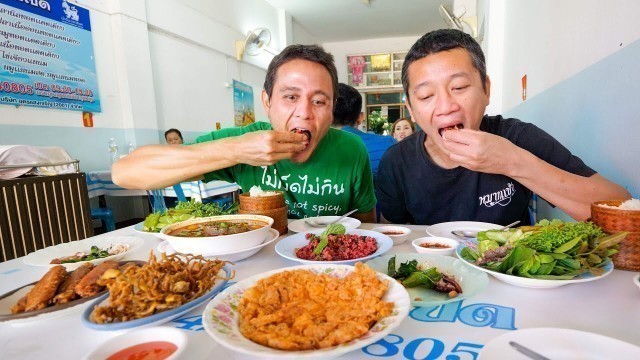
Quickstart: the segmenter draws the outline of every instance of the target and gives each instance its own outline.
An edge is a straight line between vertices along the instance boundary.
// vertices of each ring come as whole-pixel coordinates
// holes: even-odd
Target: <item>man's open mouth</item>
[[[439,129],[439,133],[442,137],[445,131],[454,130],[459,130],[464,128],[464,125],[462,124],[457,124],[449,126]]]
[[[295,128],[290,131],[292,132],[302,134],[303,134],[307,137],[307,141],[310,142],[311,138],[311,133],[309,130],[302,128]]]

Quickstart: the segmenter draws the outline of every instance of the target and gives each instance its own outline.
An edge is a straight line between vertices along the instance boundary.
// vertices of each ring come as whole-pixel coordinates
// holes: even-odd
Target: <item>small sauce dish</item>
[[[399,245],[405,242],[410,234],[413,233],[411,229],[405,227],[399,226],[387,225],[389,226],[382,226],[371,229],[374,231],[379,232],[388,236],[393,240],[393,245]]]
[[[422,237],[414,240],[412,243],[413,246],[418,253],[426,253],[447,256],[452,256],[459,244],[459,242],[455,240],[449,238],[441,237]]]
[[[164,354],[163,356],[153,358],[171,360],[178,359],[181,353],[185,350],[188,340],[183,330],[169,327],[151,327],[125,333],[113,338],[103,343],[84,357],[85,360],[102,359],[126,359],[131,351],[145,351],[148,357],[150,352],[155,352],[155,355]],[[136,358],[147,358],[138,353]],[[124,357],[113,357],[117,354]]]

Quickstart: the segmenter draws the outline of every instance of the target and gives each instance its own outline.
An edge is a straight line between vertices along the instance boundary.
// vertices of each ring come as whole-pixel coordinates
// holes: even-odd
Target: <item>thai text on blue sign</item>
[[[0,0],[0,104],[7,104],[19,106],[30,106],[80,111],[101,112],[94,57],[89,11],[65,0]]]

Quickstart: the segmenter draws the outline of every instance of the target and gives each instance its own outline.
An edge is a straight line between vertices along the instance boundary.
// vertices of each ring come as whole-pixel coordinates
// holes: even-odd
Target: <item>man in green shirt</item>
[[[289,217],[298,218],[321,215],[340,215],[352,209],[359,209],[354,216],[365,222],[373,222],[375,218],[375,200],[372,175],[367,153],[362,141],[356,136],[330,128],[338,86],[337,73],[332,56],[316,45],[293,45],[284,49],[269,65],[261,98],[270,123],[255,123],[245,127],[220,130],[199,137],[196,144],[189,146],[150,145],[139,148],[112,166],[112,178],[115,183],[126,188],[154,189],[169,186],[182,181],[195,179],[207,181],[218,179],[238,183],[245,192],[252,186],[259,185],[264,190],[279,189],[284,191],[289,209]]]

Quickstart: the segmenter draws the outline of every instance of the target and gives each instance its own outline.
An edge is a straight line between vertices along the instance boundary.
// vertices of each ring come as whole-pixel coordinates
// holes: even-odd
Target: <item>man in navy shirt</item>
[[[394,139],[390,136],[386,136],[363,132],[356,128],[363,122],[364,117],[362,111],[362,98],[359,92],[355,88],[339,82],[338,92],[339,90],[339,95],[333,112],[334,118],[332,126],[357,135],[361,138],[368,152],[375,183],[379,161],[389,146],[395,143]]]
[[[552,137],[534,125],[498,116],[483,116],[490,97],[490,81],[487,75],[484,55],[481,48],[472,37],[458,30],[445,29],[429,32],[417,41],[408,52],[403,63],[402,78],[408,110],[422,130],[389,148],[381,160],[375,185],[378,204],[385,220],[396,223],[431,224],[450,221],[474,220],[505,225],[518,219],[528,224],[527,207],[533,192],[577,220],[584,220],[590,217],[590,204],[600,200],[629,199],[630,195],[624,188],[606,179],[590,168]]]

